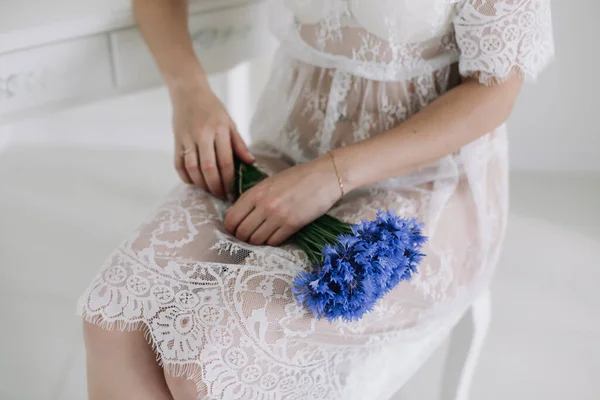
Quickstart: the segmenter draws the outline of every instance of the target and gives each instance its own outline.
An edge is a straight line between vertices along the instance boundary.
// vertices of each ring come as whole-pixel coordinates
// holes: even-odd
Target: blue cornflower
[[[327,318],[330,322],[340,318],[347,321],[360,319],[364,314],[372,310],[378,300],[404,280],[409,280],[417,270],[417,266],[424,255],[419,252],[426,240],[422,233],[422,225],[415,219],[405,219],[397,217],[392,211],[385,212],[380,211],[374,221],[363,221],[350,227],[351,234],[340,233],[335,242],[322,247],[322,261],[313,264],[313,273],[303,272],[295,278],[293,291],[298,301],[303,304],[318,318]]]

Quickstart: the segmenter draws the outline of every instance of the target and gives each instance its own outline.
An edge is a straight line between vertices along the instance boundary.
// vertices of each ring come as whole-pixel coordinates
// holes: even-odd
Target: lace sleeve
[[[487,85],[497,82],[501,82],[516,72],[533,80],[554,55],[554,48],[549,0],[460,0],[457,5],[458,9],[454,21],[456,41],[460,50],[459,68],[462,76],[479,76],[480,82]]]

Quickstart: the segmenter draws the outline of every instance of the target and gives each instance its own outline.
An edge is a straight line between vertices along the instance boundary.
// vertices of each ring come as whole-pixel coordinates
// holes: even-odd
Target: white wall
[[[535,85],[526,85],[509,122],[511,146],[511,160],[514,169],[558,170],[573,170],[600,171],[600,25],[598,21],[600,14],[600,0],[554,0],[553,5],[553,17],[556,46],[556,59]]]

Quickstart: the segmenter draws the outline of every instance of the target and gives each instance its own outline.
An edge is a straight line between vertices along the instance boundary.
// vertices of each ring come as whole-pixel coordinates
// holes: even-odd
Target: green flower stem
[[[325,214],[304,227],[292,236],[291,240],[295,242],[307,255],[310,261],[317,263],[321,263],[323,259],[322,251],[327,244],[334,245],[337,241],[339,235],[351,233],[351,225],[327,214]],[[243,193],[264,179],[269,176],[253,165],[247,165],[235,156],[235,178],[233,184],[233,192],[236,199]]]

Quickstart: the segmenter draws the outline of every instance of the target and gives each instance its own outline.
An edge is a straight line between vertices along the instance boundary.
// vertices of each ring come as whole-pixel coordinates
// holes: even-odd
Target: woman
[[[272,73],[252,123],[253,151],[248,151],[226,110],[210,89],[187,32],[185,1],[135,0],[135,15],[169,89],[174,109],[175,165],[184,185],[175,191],[150,219],[111,255],[81,300],[80,310],[85,319],[90,399],[388,399],[424,361],[480,291],[488,285],[499,254],[507,215],[506,121],[526,75],[535,76],[554,53],[548,0],[274,0],[272,28],[281,43]],[[429,240],[419,272],[410,282],[403,282],[358,323],[332,323],[316,319],[295,303],[290,288],[293,277],[308,266],[300,250],[283,242],[298,229],[326,212],[350,222],[373,218],[378,208],[423,220]],[[233,175],[233,154],[248,162],[256,162],[273,174],[232,204],[226,200]]]

